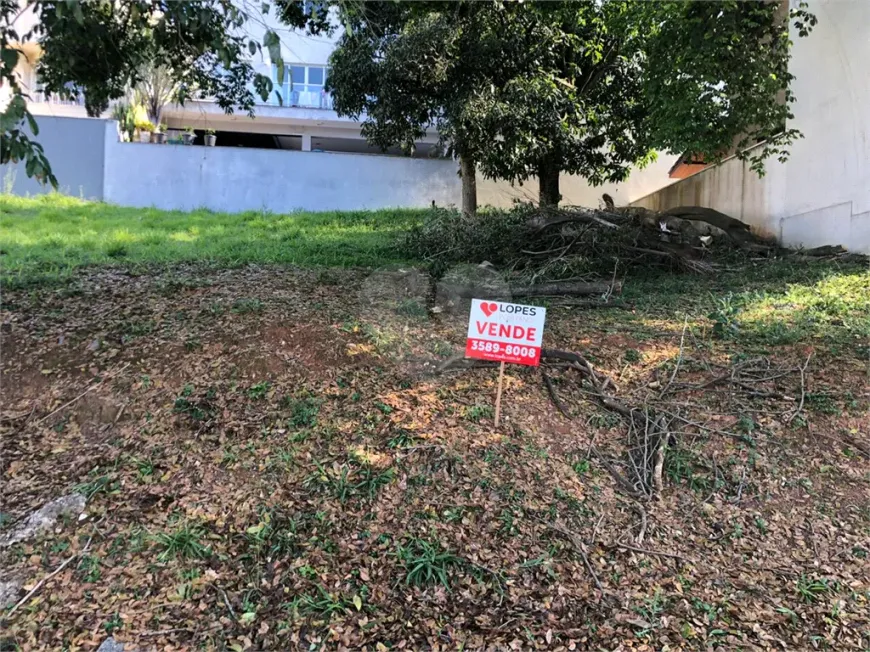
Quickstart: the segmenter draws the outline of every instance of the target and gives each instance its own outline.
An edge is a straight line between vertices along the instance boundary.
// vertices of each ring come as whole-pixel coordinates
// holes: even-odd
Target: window
[[[285,67],[285,79],[279,83],[277,79],[277,66],[272,65],[272,80],[282,97],[284,105],[320,108],[330,108],[330,99],[324,91],[324,86],[327,75],[326,66],[319,66],[296,64]],[[273,103],[277,104],[277,97]]]
[[[303,11],[305,15],[309,16],[313,14],[317,14],[318,15],[323,12],[326,4],[323,0],[304,0],[303,5]]]
[[[324,69],[319,67],[313,67],[308,69],[308,83],[314,85],[323,85],[324,79]]]

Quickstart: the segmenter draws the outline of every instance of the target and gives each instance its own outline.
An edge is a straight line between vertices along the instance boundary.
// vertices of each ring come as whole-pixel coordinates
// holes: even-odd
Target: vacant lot
[[[64,199],[2,199],[2,469],[1,579],[18,587],[4,617],[3,649],[93,649],[110,635],[136,649],[838,649],[866,649],[870,642],[870,392],[867,363],[870,328],[870,271],[834,262],[745,261],[711,276],[635,273],[625,278],[622,307],[588,310],[549,305],[545,347],[580,353],[634,417],[624,417],[600,402],[597,381],[553,357],[542,369],[508,367],[502,427],[493,428],[494,369],[445,365],[463,351],[467,305],[444,300],[419,262],[405,261],[395,239],[419,214],[396,213],[317,216],[225,216],[131,211]],[[6,538],[33,509],[73,492],[87,498],[83,514],[69,514],[31,539],[7,544]],[[648,416],[669,427],[658,491],[635,474]],[[108,254],[118,231],[130,234],[122,256]],[[208,238],[183,240],[194,222]],[[367,268],[384,259],[393,270]]]

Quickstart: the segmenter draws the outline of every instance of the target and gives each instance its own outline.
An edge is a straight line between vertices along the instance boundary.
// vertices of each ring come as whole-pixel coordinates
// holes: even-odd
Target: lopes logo
[[[498,304],[494,303],[490,303],[482,302],[480,306],[482,311],[489,317],[498,310]]]
[[[509,314],[520,314],[530,316],[536,316],[539,310],[544,310],[534,306],[529,306],[507,303],[489,302],[474,300],[479,302],[479,306],[481,310],[487,317],[491,317],[494,313],[499,312]]]

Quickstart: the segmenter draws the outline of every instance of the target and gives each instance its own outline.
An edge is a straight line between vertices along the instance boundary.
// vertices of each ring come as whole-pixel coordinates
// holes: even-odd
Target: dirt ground
[[[306,271],[255,267],[226,271],[181,266],[173,272],[82,271],[69,285],[5,292],[2,313],[2,533],[48,501],[77,491],[87,498],[86,510],[33,539],[0,549],[3,578],[22,582],[13,604],[72,556],[73,560],[5,619],[0,649],[91,650],[110,636],[134,650],[420,649],[689,650],[870,648],[870,398],[866,361],[808,343],[766,348],[715,339],[707,325],[678,316],[656,321],[624,311],[549,309],[545,347],[581,352],[633,406],[665,416],[671,425],[659,496],[637,496],[616,480],[631,473],[626,421],[600,405],[590,388],[571,367],[507,368],[502,426],[493,428],[494,369],[438,369],[463,350],[467,307],[430,304],[426,280],[411,272]],[[541,378],[546,373],[567,416],[559,413]]]

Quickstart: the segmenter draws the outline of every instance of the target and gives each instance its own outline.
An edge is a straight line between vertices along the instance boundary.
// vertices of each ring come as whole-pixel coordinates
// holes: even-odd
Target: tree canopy
[[[803,7],[785,13],[776,2],[641,2],[622,0],[508,3],[495,0],[491,2],[369,2],[345,12],[345,32],[331,58],[330,86],[338,112],[362,118],[364,135],[376,145],[410,144],[435,128],[455,153],[472,161],[487,177],[520,181],[538,176],[542,204],[559,202],[559,172],[581,175],[594,184],[624,180],[632,167],[650,161],[656,149],[690,153],[711,163],[732,152],[750,159],[760,173],[767,156],[787,157],[787,147],[800,133],[784,126],[790,115],[789,17],[804,36],[816,21]]]

